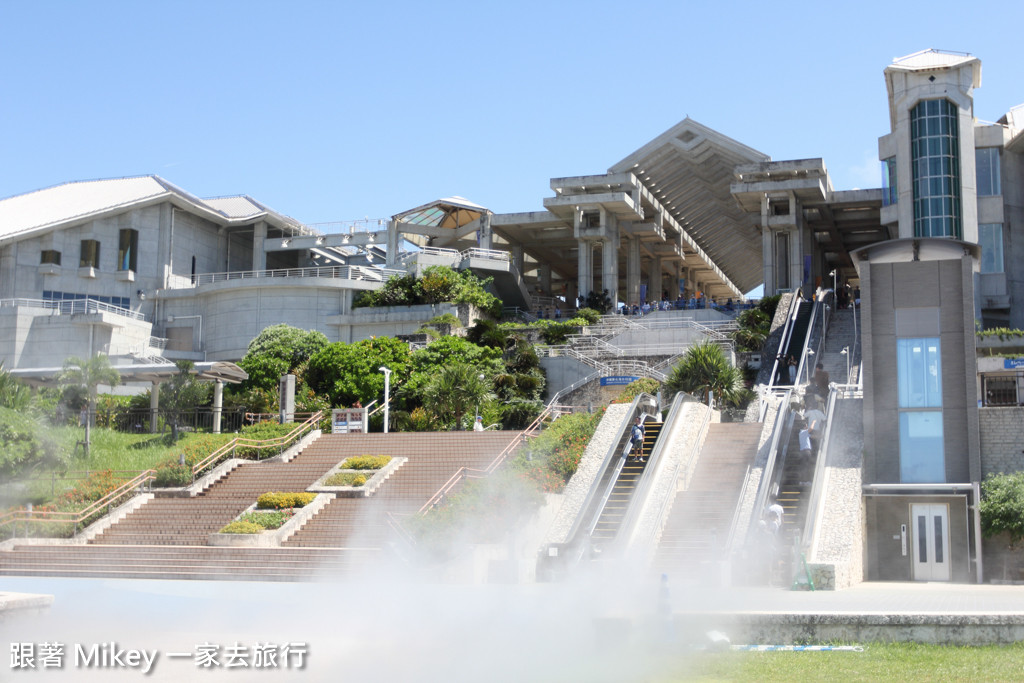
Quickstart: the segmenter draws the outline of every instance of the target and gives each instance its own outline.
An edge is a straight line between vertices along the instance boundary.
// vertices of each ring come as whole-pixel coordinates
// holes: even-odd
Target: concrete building
[[[968,54],[925,50],[894,61],[884,72],[891,129],[877,140],[883,172],[879,189],[835,190],[823,159],[776,160],[688,118],[599,174],[553,178],[541,210],[499,215],[458,196],[437,200],[381,220],[334,226],[306,226],[247,197],[200,199],[155,176],[72,183],[0,200],[0,357],[8,367],[53,367],[69,355],[107,354],[143,363],[157,356],[205,361],[235,361],[263,327],[281,322],[323,332],[333,341],[410,332],[442,310],[364,311],[351,306],[359,291],[381,287],[388,277],[440,263],[491,275],[505,303],[530,309],[604,290],[615,304],[705,293],[708,298],[737,299],[763,282],[766,294],[846,286],[860,291],[864,451],[862,473],[866,579],[972,580],[980,576],[981,547],[976,510],[980,480],[988,472],[1024,468],[1012,425],[1024,401],[1024,359],[978,357],[978,348],[1010,355],[1024,351],[1022,343],[977,341],[974,328],[1024,327],[1024,104],[990,124],[975,117],[972,91],[981,85],[981,61]]]

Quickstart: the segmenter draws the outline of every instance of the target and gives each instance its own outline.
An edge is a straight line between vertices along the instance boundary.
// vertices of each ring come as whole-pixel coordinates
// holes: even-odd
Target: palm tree
[[[712,392],[721,402],[734,403],[741,397],[744,387],[742,371],[729,363],[720,346],[710,341],[705,341],[689,348],[664,385],[668,399],[681,390],[695,395],[703,402],[707,401],[708,393]]]
[[[109,357],[103,354],[98,354],[88,359],[84,359],[77,357],[69,357],[64,363],[59,379],[61,385],[85,388],[88,399],[88,410],[85,422],[85,454],[88,459],[91,440],[91,424],[95,410],[95,405],[99,384],[114,386],[120,383],[120,375],[116,369],[111,366]]]
[[[476,406],[494,398],[489,382],[479,369],[467,364],[445,365],[423,390],[423,405],[429,410],[433,410],[445,423],[453,418],[456,429],[460,429],[463,416]]]

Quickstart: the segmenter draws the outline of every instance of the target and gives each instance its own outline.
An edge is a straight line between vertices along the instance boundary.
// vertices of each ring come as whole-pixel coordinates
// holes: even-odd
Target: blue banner
[[[600,385],[605,386],[626,385],[640,378],[634,376],[609,376],[600,378]]]
[[[1004,358],[1004,369],[1024,369],[1024,358]]]

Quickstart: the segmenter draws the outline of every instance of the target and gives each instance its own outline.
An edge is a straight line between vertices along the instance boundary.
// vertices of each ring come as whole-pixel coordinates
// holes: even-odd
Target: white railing
[[[470,258],[485,259],[506,262],[510,262],[510,256],[509,252],[498,250],[491,250],[479,248],[470,248],[459,253],[462,259]]]
[[[385,230],[389,221],[385,218],[372,219],[367,218],[355,220],[306,224],[306,226],[316,234],[326,235],[329,234],[348,234],[376,232]]]
[[[280,278],[314,278],[343,279],[357,281],[383,282],[396,275],[404,275],[407,271],[400,269],[393,269],[354,265],[352,266],[329,266],[229,272],[198,274],[182,286],[184,288],[220,282],[253,279]]]
[[[51,301],[22,298],[0,299],[0,308],[15,307],[22,307],[41,308],[51,311],[53,315],[93,314],[98,313],[107,313],[137,320],[145,320],[145,316],[140,312],[130,310],[108,304],[91,299],[60,301]]]

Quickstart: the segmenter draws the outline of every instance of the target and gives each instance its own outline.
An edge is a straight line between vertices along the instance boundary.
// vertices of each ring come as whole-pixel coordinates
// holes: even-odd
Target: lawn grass
[[[931,645],[915,643],[876,643],[864,645],[864,652],[705,652],[692,654],[672,665],[664,676],[654,679],[658,683],[678,683],[694,681],[981,681],[1024,681],[1024,642],[1005,646],[984,646],[974,647]]]
[[[76,443],[84,439],[84,430],[79,427],[52,427],[49,432],[64,450],[76,453],[67,468],[69,472],[99,471],[106,470],[139,472],[149,469],[166,460],[175,458],[195,435],[191,433],[182,433],[177,443],[172,442],[169,434],[128,433],[105,428],[92,428],[90,454],[87,459],[81,447],[76,448]],[[18,497],[39,504],[47,503],[55,495],[72,486],[78,479],[68,478],[47,471],[35,473],[23,482],[24,487]],[[224,434],[223,439],[227,443],[235,434]],[[21,504],[16,498],[12,504]]]

